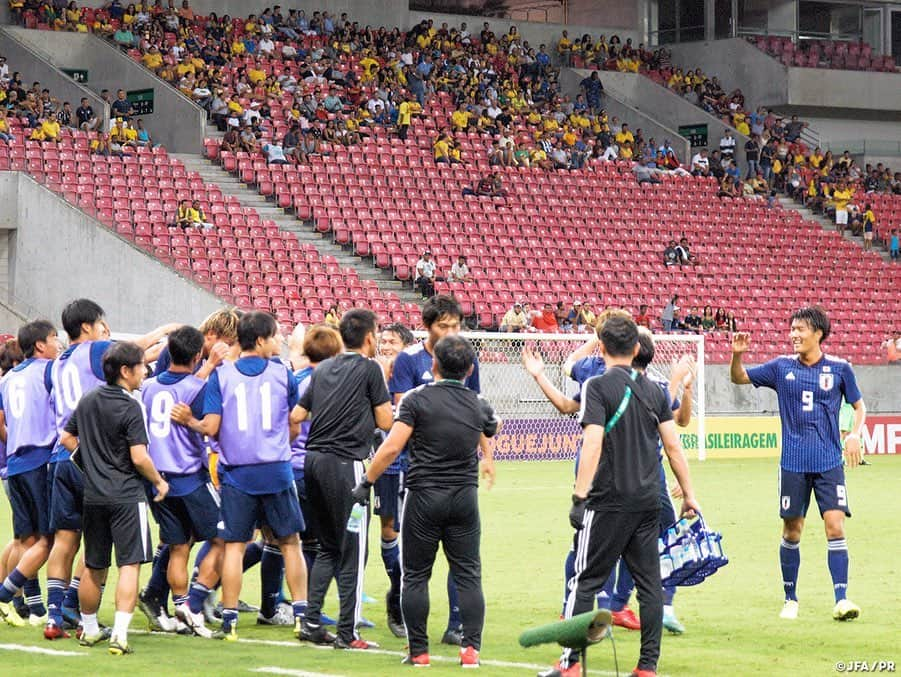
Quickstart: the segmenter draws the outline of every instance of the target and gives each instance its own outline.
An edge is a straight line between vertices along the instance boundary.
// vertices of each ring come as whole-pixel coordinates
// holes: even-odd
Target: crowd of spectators
[[[497,36],[486,21],[478,33],[425,20],[406,32],[364,27],[342,15],[291,9],[284,13],[279,5],[247,18],[195,15],[187,0],[180,4],[158,0],[151,5],[126,5],[115,1],[98,10],[77,7],[73,2],[62,12],[46,11],[43,4],[27,3],[51,29],[91,31],[110,40],[206,109],[216,127],[229,133],[226,149],[262,154],[271,162],[301,163],[334,145],[356,146],[366,135],[368,126],[383,125],[403,140],[415,116],[421,115],[436,91],[451,94],[456,106],[433,139],[434,161],[441,163],[466,163],[457,140],[460,134],[476,131],[496,137],[488,156],[492,166],[537,166],[547,169],[579,169],[592,160],[638,159],[650,141],[621,121],[608,118],[602,102],[603,86],[596,72],[585,79],[575,100],[560,95],[557,70],[545,45],[531,46],[514,27]],[[273,109],[285,109],[289,131],[277,133]],[[611,40],[611,53],[618,53],[619,40]],[[622,52],[632,50],[628,39]]]
[[[729,311],[722,307],[718,307],[715,312],[711,305],[705,305],[699,314],[697,307],[689,307],[683,315],[678,296],[673,295],[666,303],[661,313],[661,325],[664,331],[669,332],[703,333],[714,332],[733,332],[738,331],[738,322],[733,311]],[[642,319],[644,326],[651,327],[646,305],[642,306],[639,315]]]
[[[643,74],[736,129],[738,133],[748,136],[755,135],[765,141],[771,136],[784,139],[790,143],[797,141],[807,124],[793,116],[788,123],[763,107],[750,108],[740,87],[727,92],[716,75],[707,75],[701,68],[687,69],[674,66],[671,61],[671,53],[664,48],[649,50],[642,43],[635,47],[629,38],[624,43],[614,34],[608,42],[603,34],[596,41],[588,34],[573,42],[564,30],[556,49],[566,64]]]
[[[71,102],[59,99],[37,81],[28,86],[19,71],[10,72],[5,56],[0,56],[0,140],[9,142],[15,139],[10,120],[15,119],[22,122],[22,140],[56,143],[77,130],[96,133],[91,142],[91,149],[95,154],[120,156],[129,154],[139,146],[151,146],[153,142],[149,132],[143,125],[143,120],[135,117],[124,91],[119,90],[116,99],[110,101],[108,91],[103,89],[102,96],[111,106],[111,120],[109,129],[102,129],[102,119],[90,104],[88,98],[82,98],[74,110]]]

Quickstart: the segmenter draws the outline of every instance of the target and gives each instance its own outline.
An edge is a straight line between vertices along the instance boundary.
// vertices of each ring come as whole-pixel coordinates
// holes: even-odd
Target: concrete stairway
[[[361,279],[374,280],[382,291],[395,293],[402,302],[420,303],[421,299],[420,295],[399,281],[394,279],[390,272],[375,267],[371,260],[364,259],[332,241],[330,233],[322,234],[316,231],[312,221],[301,221],[296,216],[277,206],[274,202],[261,195],[252,187],[247,186],[237,177],[227,172],[207,159],[195,154],[169,154],[183,162],[188,172],[198,172],[204,181],[218,185],[224,195],[236,197],[242,206],[255,209],[264,220],[273,220],[282,230],[294,233],[300,242],[313,244],[322,256],[334,256],[341,266],[354,269]]]
[[[838,229],[835,223],[827,217],[822,214],[818,214],[785,195],[780,195],[778,199],[783,208],[797,211],[806,220],[817,222],[826,230],[838,231]],[[853,236],[850,230],[846,229],[843,235],[844,239],[863,249],[863,236]],[[870,253],[880,256],[887,263],[891,262],[890,256],[886,248],[875,244]]]

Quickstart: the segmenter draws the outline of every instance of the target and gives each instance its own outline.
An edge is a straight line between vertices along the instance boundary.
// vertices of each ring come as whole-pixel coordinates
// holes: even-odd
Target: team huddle
[[[386,597],[387,627],[410,647],[403,663],[429,666],[428,585],[439,542],[447,555],[449,618],[440,642],[459,646],[461,666],[478,668],[485,611],[480,551],[479,476],[491,487],[495,475],[491,439],[502,426],[489,402],[481,397],[477,353],[460,333],[463,312],[453,297],[435,296],[424,304],[422,318],[428,336],[418,343],[404,325],[378,327],[376,315],[360,308],[345,312],[338,329],[319,324],[289,338],[286,359],[277,321],[267,313],[220,310],[199,326],[166,325],[130,342],[112,342],[103,309],[88,299],[73,300],[61,313],[69,347],[62,351],[54,324],[40,319],[21,327],[17,342],[0,348],[0,438],[6,445],[0,461],[13,514],[14,538],[0,554],[0,618],[10,625],[41,626],[48,641],[75,636],[84,647],[106,642],[112,655],[132,653],[127,631],[138,606],[154,630],[236,641],[240,611],[255,609],[239,599],[245,574],[259,563],[261,590],[257,624],[292,627],[297,640],[361,651],[376,645],[362,638],[363,573],[366,566],[370,493],[381,528],[381,556],[391,585]],[[560,413],[577,415],[583,430],[572,499],[573,547],[566,560],[564,618],[598,607],[611,608],[616,624],[642,631],[641,656],[633,675],[654,675],[659,657],[662,629],[683,633],[673,607],[674,589],[662,587],[656,540],[677,518],[669,495],[683,498],[679,515],[691,517],[700,512],[675,426],[691,419],[692,365],[683,359],[668,382],[658,382],[644,373],[654,357],[654,339],[622,311],[602,316],[596,338],[569,357],[564,369],[582,388],[570,399],[546,380],[540,350],[524,349],[524,366]],[[859,460],[859,436],[866,412],[850,366],[819,351],[830,330],[827,316],[816,308],[794,314],[791,335],[796,354],[745,371],[740,358],[750,345],[746,333],[734,336],[732,380],[777,389],[783,420],[781,515],[785,523],[780,551],[786,598],[782,618],[797,618],[798,544],[812,490],[826,526],[838,621],[857,617],[861,610],[846,598],[848,563],[842,520],[848,514],[837,412],[843,397],[855,410],[844,450],[851,466]],[[114,549],[118,574],[114,624],[101,626],[97,614]],[[580,673],[578,652],[568,650],[545,675],[568,677]],[[341,600],[337,620],[324,615],[322,607],[333,579]],[[153,562],[150,580],[139,590],[140,565]],[[634,586],[638,591],[640,619],[626,606]],[[668,490],[662,461],[666,455],[677,483]],[[37,576],[46,565],[46,607]],[[160,529],[155,543],[148,512]]]

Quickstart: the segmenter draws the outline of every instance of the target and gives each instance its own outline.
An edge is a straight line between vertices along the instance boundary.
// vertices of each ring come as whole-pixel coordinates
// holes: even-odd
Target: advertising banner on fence
[[[498,460],[565,460],[574,458],[581,439],[581,430],[575,419],[537,419],[507,419],[495,443],[495,455]],[[706,417],[705,436],[707,458],[777,457],[781,449],[781,427],[779,416],[756,416],[752,417]],[[862,438],[863,451],[867,454],[901,454],[901,415],[869,415]],[[697,422],[694,418],[688,427],[679,429],[683,447],[690,457],[696,457],[698,446]]]

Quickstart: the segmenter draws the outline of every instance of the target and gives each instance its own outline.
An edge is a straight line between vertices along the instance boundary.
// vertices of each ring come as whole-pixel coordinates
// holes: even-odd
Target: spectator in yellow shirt
[[[35,128],[31,136],[31,140],[60,142],[60,124],[55,118],[47,117],[41,120],[40,126]]]
[[[266,79],[266,75],[264,71],[259,69],[253,68],[248,68],[246,72],[248,80],[255,85],[265,81]]]
[[[400,103],[398,107],[397,130],[398,137],[403,140],[406,140],[408,130],[412,123],[412,118],[415,108],[419,105],[410,100],[407,100]]]
[[[557,51],[563,60],[565,65],[570,65],[571,62],[572,42],[569,38],[568,33],[565,29],[557,45]]]
[[[835,209],[835,221],[841,233],[848,224],[848,212],[847,207],[853,196],[854,191],[842,180],[833,191],[831,196]]]
[[[175,67],[176,75],[180,78],[184,76],[188,73],[192,75],[196,75],[196,69],[190,57],[185,56],[181,62]]]
[[[163,63],[163,57],[156,45],[152,45],[146,53],[142,55],[141,59],[145,67],[153,71],[155,71],[162,67]]]
[[[451,115],[451,122],[452,126],[455,131],[466,131],[470,125],[472,116],[470,112],[466,108],[466,104],[462,101],[457,109]]]
[[[246,48],[243,41],[238,37],[236,36],[232,41],[230,48],[232,55],[237,56],[244,55],[246,52]]]
[[[622,149],[623,145],[627,142],[633,144],[635,140],[632,133],[629,129],[627,123],[623,123],[621,131],[616,134],[615,137],[616,142]]]

